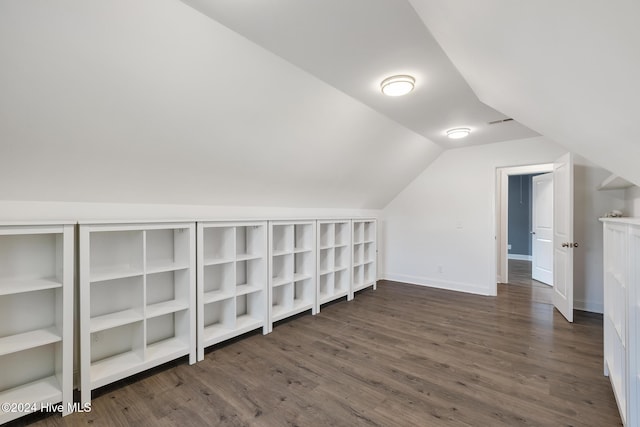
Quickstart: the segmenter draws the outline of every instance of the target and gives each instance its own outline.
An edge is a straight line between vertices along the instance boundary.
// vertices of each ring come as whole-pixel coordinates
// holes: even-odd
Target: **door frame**
[[[508,278],[508,188],[509,176],[516,175],[524,175],[542,173],[553,173],[554,163],[544,163],[531,165],[500,167],[496,168],[495,179],[494,232],[493,238],[494,252],[494,259],[492,263],[495,272],[492,283],[492,291],[491,295],[497,295],[497,283],[505,282]]]

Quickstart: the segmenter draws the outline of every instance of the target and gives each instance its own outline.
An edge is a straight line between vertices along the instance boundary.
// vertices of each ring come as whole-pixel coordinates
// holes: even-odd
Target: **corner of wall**
[[[625,214],[631,217],[640,217],[640,186],[634,186],[629,188],[625,192]]]

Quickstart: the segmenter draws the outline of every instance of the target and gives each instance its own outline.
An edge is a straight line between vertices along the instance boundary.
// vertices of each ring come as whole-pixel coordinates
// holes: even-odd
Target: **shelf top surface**
[[[111,226],[115,225],[130,226],[139,226],[142,230],[147,225],[153,225],[164,224],[172,226],[177,225],[182,226],[191,224],[195,224],[196,220],[193,218],[167,218],[163,219],[94,219],[80,220],[76,223],[83,226]]]
[[[58,288],[62,288],[63,284],[54,278],[30,279],[22,279],[0,278],[0,295],[4,295],[22,293],[45,290]]]
[[[67,225],[74,225],[78,222],[76,220],[62,219],[55,220],[0,220],[0,227],[25,226],[44,226]]]
[[[375,217],[337,217],[312,215],[308,217],[249,217],[245,218],[237,217],[207,218],[186,217],[149,219],[147,218],[119,218],[101,219],[97,218],[79,219],[70,219],[66,218],[58,219],[36,220],[30,220],[12,219],[0,220],[0,227],[7,226],[32,226],[73,225],[77,224],[82,225],[132,225],[155,224],[165,223],[168,224],[201,223],[207,225],[218,225],[226,223],[229,225],[252,225],[249,223],[256,223],[256,225],[261,225],[268,221],[282,225],[285,223],[295,224],[296,223],[307,223],[317,221],[321,223],[339,223],[351,221],[361,222],[364,221],[376,221]]]
[[[51,400],[55,400],[62,395],[61,387],[55,375],[52,376],[34,381],[3,392],[2,398],[4,402],[21,403],[26,402],[41,401],[45,402]]]
[[[640,217],[618,217],[614,218],[600,218],[600,222],[601,221],[605,223],[610,223],[631,224],[635,224],[640,225]]]
[[[240,216],[236,217],[222,217],[218,218],[212,217],[195,218],[196,222],[201,223],[214,225],[220,223],[227,223],[231,224],[235,223],[252,222],[269,222],[280,225],[315,222],[326,223],[340,223],[352,221],[377,221],[376,217],[367,216],[365,217],[351,216],[311,215],[291,216],[263,215],[265,216],[255,217],[251,216],[245,217]]]

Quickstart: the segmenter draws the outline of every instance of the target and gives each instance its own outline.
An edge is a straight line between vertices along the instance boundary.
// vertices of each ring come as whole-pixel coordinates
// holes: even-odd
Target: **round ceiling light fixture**
[[[459,139],[467,137],[470,133],[472,131],[468,128],[455,128],[446,131],[447,136],[451,139]]]
[[[382,93],[388,96],[393,96],[393,97],[406,95],[411,92],[414,88],[415,84],[415,80],[412,76],[406,75],[397,75],[386,78],[380,84]]]

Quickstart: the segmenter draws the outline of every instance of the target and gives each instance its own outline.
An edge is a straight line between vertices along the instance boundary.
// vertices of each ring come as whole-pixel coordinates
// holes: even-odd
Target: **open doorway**
[[[553,284],[553,173],[529,173],[527,174],[513,174],[508,176],[507,227],[507,278],[505,282],[512,285],[531,287],[532,295],[539,302],[552,304],[552,294],[550,288]]]
[[[497,203],[496,210],[497,246],[497,282],[508,283],[532,284],[533,262],[533,252],[537,242],[532,236],[537,236],[538,231],[534,230],[535,214],[533,207],[534,188],[532,179],[536,176],[552,176],[553,164],[534,165],[498,168],[497,173]],[[512,222],[511,236],[509,231],[510,219],[510,204],[512,205],[511,214],[520,218]],[[542,265],[553,266],[553,256],[551,252],[550,259],[544,257]],[[546,224],[553,221],[553,212],[551,207],[551,217],[542,222]],[[549,237],[547,241],[552,242],[553,237],[542,233],[539,237]],[[548,282],[552,283],[553,272]],[[553,198],[549,200],[552,205]],[[520,207],[518,212],[515,207]]]
[[[490,274],[495,278],[495,286],[491,295],[498,295],[498,283],[506,283],[509,277],[508,254],[508,184],[510,175],[518,175],[548,173],[552,173],[552,207],[553,205],[551,248],[552,246],[553,284],[551,290],[553,306],[563,315],[568,322],[573,322],[573,287],[574,283],[573,262],[573,248],[577,248],[578,244],[574,239],[574,222],[573,218],[574,208],[574,160],[572,153],[566,153],[552,163],[526,166],[496,168],[496,188],[494,225],[495,235],[491,236],[495,251],[495,263],[492,263]]]

